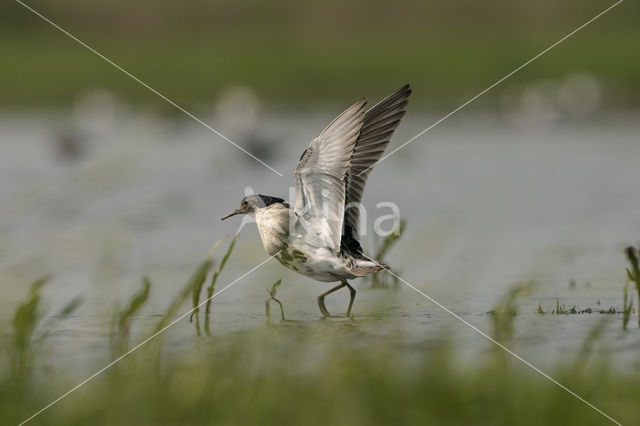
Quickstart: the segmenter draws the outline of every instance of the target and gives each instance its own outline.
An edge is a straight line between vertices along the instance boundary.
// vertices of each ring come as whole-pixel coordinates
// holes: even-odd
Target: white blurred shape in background
[[[245,86],[233,86],[224,90],[220,95],[215,105],[216,123],[223,123],[225,128],[236,134],[247,134],[252,132],[256,126],[260,111],[259,101],[255,93],[249,88]]]
[[[594,114],[597,110],[600,104],[602,97],[602,92],[601,87],[597,80],[592,74],[585,72],[579,72],[571,75],[564,80],[560,86],[558,92],[558,103],[564,112],[569,116],[575,118],[586,118]]]
[[[561,80],[548,79],[535,81],[525,85],[511,85],[503,91],[501,99],[501,106],[504,116],[519,127],[524,128],[534,128],[547,127],[563,119],[572,119],[577,120],[590,118],[598,111],[602,98],[602,87],[594,75],[584,72],[576,72]]]

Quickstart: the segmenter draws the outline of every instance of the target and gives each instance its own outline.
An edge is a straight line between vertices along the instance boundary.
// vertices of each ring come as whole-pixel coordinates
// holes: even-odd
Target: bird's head
[[[255,214],[258,209],[266,207],[274,203],[282,203],[285,201],[282,199],[277,197],[273,197],[260,194],[255,194],[244,197],[241,201],[240,206],[236,209],[220,219],[223,220],[235,215],[242,214],[247,214],[255,218]]]

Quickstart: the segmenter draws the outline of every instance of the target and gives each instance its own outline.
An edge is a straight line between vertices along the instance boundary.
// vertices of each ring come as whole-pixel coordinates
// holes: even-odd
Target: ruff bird
[[[311,143],[303,153],[295,170],[295,202],[292,206],[282,198],[258,194],[250,195],[243,198],[238,208],[221,219],[223,220],[235,215],[247,214],[255,218],[263,245],[267,253],[276,257],[285,267],[319,281],[326,282],[341,281],[338,285],[318,296],[318,305],[324,318],[330,315],[323,300],[326,296],[344,287],[348,287],[350,298],[346,314],[350,317],[356,291],[347,280],[365,276],[378,272],[384,268],[364,254],[358,235],[361,202],[367,177],[373,167],[381,157],[401,119],[404,115],[411,91],[409,85],[405,85],[368,110],[366,99],[356,102],[331,122]]]

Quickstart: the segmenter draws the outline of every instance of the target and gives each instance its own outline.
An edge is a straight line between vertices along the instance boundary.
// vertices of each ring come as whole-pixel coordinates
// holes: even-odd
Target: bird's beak
[[[221,218],[221,220],[224,220],[228,218],[241,213],[238,208],[232,212]]]

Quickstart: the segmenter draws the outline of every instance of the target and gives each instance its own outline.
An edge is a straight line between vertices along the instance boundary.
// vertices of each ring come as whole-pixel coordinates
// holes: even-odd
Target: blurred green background
[[[537,1],[379,1],[260,1],[254,0],[169,2],[154,0],[122,1],[30,0],[29,5],[159,91],[182,104],[214,101],[224,87],[239,84],[253,89],[261,99],[271,103],[303,102],[320,103],[366,96],[377,97],[408,81],[417,89],[413,101],[423,105],[448,108],[468,99],[615,2],[599,0]],[[135,102],[160,104],[164,102],[14,1],[0,4],[0,50],[2,54],[0,104],[6,107],[69,103],[82,91],[96,87],[114,91]],[[640,107],[639,3],[628,0],[510,79],[508,84],[560,77],[587,70],[595,76],[604,89],[603,106],[615,108]],[[486,108],[494,105],[503,87],[480,100]]]

